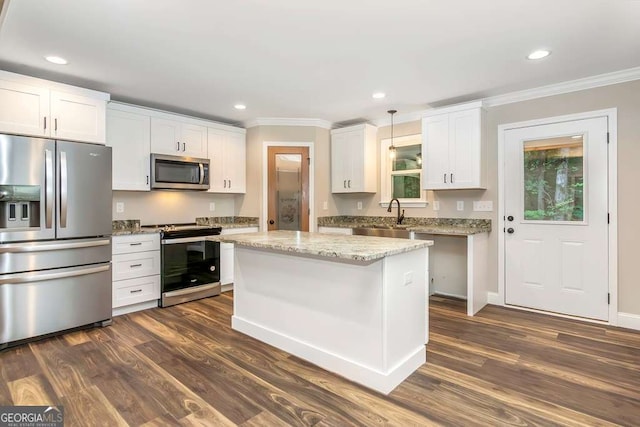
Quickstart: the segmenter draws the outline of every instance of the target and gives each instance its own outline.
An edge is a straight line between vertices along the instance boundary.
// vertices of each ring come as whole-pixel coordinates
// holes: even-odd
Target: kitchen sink
[[[413,239],[413,233],[405,228],[395,226],[371,226],[369,227],[362,227],[353,229],[353,235],[359,235],[379,237],[404,238],[407,239]]]

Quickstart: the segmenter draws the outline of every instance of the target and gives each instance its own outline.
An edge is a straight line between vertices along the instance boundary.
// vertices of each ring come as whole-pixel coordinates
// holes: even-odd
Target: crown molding
[[[332,129],[332,123],[326,120],[313,118],[258,118],[256,119],[245,123],[245,127],[249,128],[257,126],[298,126],[317,127],[327,129]]]
[[[540,98],[611,85],[640,79],[640,67],[639,67],[583,78],[516,92],[509,93],[486,98],[482,100],[485,107],[490,107],[525,101]]]

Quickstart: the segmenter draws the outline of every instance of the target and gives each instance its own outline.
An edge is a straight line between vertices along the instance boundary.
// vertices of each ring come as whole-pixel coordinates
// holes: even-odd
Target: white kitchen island
[[[237,330],[379,392],[387,394],[426,361],[425,344],[428,338],[428,318],[426,288],[429,241],[282,231],[266,232],[215,237],[219,241],[235,243],[234,313],[231,326]]]

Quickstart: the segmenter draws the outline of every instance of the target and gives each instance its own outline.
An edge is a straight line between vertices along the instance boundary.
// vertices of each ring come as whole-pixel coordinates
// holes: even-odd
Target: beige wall
[[[258,126],[247,129],[247,193],[236,201],[236,206],[241,216],[261,216],[263,175],[263,148],[265,142],[290,142],[313,143],[314,151],[314,199],[316,216],[337,215],[338,211],[330,192],[330,130],[315,127],[291,126]],[[326,200],[328,206],[327,210],[323,210],[323,204]]]
[[[145,192],[123,191],[113,191],[112,216],[113,220],[139,219],[143,225],[158,224],[193,223],[196,217],[217,216],[235,216],[234,203],[235,195],[225,195],[191,191],[155,191]],[[116,206],[117,202],[123,202],[126,210],[122,213],[116,213]],[[210,202],[215,202],[215,211],[209,211]]]
[[[640,209],[640,199],[636,198],[636,187],[640,182],[640,92],[640,80],[593,89],[489,108],[485,116],[487,152],[487,190],[438,191],[426,193],[430,204],[424,208],[406,208],[405,216],[435,217],[490,218],[495,228],[497,221],[498,182],[497,173],[497,127],[502,124],[611,108],[618,108],[618,185],[619,255],[618,271],[619,275],[619,312],[640,314],[640,282],[636,279],[635,262],[635,246],[640,237],[640,227],[635,218]],[[387,213],[385,207],[379,207],[380,194],[378,182],[378,194],[334,195],[330,193],[330,134],[327,130],[309,127],[262,126],[249,129],[247,135],[247,194],[235,203],[240,215],[259,216],[262,202],[262,141],[287,141],[314,142],[315,152],[316,216],[339,215],[395,215]],[[489,267],[491,290],[497,293],[498,263],[497,250],[500,233],[494,230],[490,237]],[[417,121],[394,126],[394,137],[421,133],[421,123]],[[472,202],[477,200],[491,200],[494,204],[494,212],[472,212]],[[390,127],[378,128],[378,142],[390,137]],[[456,210],[456,203],[459,199],[465,202],[465,209],[461,212]],[[432,200],[439,200],[441,210],[436,212],[432,209]],[[357,210],[357,201],[363,201],[363,210]],[[324,200],[329,205],[327,210],[322,210]]]

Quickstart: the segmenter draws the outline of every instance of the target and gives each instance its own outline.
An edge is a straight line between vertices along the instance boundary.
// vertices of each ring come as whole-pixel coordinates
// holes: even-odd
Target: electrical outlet
[[[357,210],[362,210],[362,206],[363,206],[361,201],[358,201],[357,204]]]
[[[439,211],[440,209],[440,202],[438,201],[433,201],[433,210],[435,211]]]
[[[459,211],[463,211],[464,209],[464,201],[457,201],[457,210]]]
[[[124,202],[117,202],[116,205],[116,212],[119,213],[124,213],[125,208],[124,207]]]
[[[491,201],[474,201],[473,204],[473,210],[476,211],[484,211],[489,212],[493,211],[493,202]]]
[[[413,283],[413,272],[411,271],[404,273],[404,284],[405,286],[410,284]]]
[[[209,205],[209,211],[215,211],[215,202],[210,202]]]
[[[328,210],[328,203],[329,202],[325,201],[323,203],[323,210]]]

